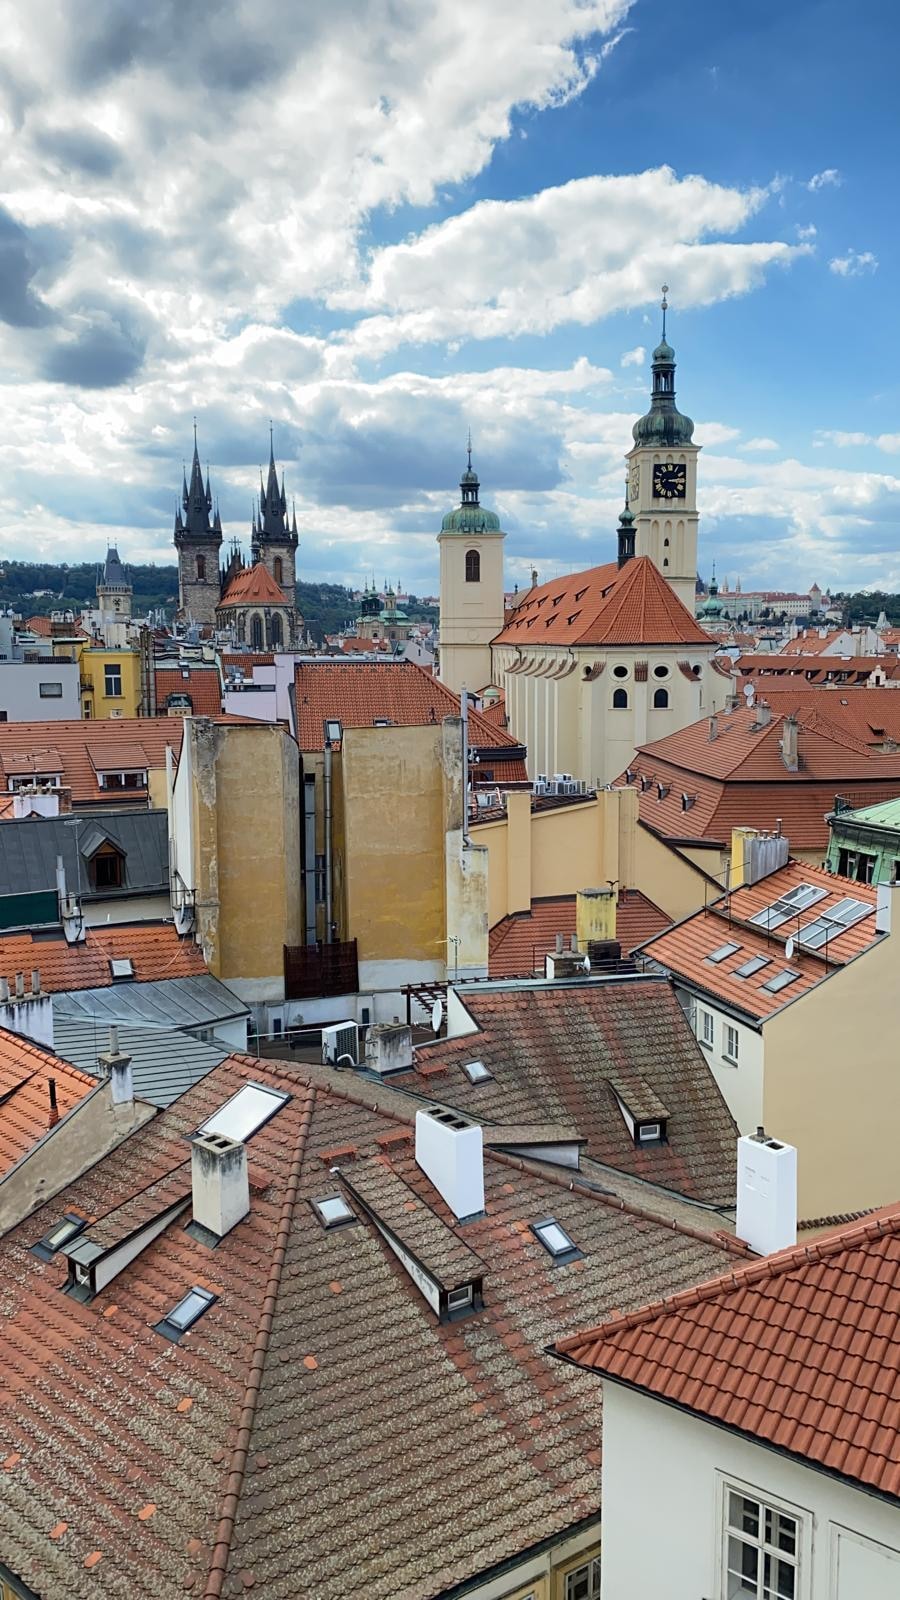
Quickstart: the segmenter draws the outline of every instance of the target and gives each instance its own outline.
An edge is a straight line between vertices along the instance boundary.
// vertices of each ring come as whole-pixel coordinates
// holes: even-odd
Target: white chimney
[[[250,1207],[246,1146],[224,1135],[208,1134],[197,1136],[191,1143],[193,1221],[221,1239],[248,1214]]]
[[[64,861],[61,855],[56,856],[56,882],[60,916],[64,916],[67,898],[67,887]]]
[[[98,1056],[98,1063],[110,1080],[110,1098],[114,1105],[131,1105],[134,1099],[131,1057],[119,1051],[118,1042],[118,1029],[114,1025],[109,1028],[108,1051]]]
[[[31,992],[33,997],[40,996],[41,990],[39,969],[32,969],[31,978]]]
[[[768,1137],[760,1126],[755,1134],[740,1137],[738,1141],[736,1233],[758,1254],[766,1255],[795,1245],[797,1236],[797,1152],[795,1147]]]
[[[4,1004],[8,1003],[10,997],[9,982],[5,976],[0,976],[0,1004]]]
[[[484,1174],[482,1128],[455,1112],[437,1107],[417,1111],[415,1153],[417,1163],[441,1195],[456,1218],[461,1221],[484,1211]]]
[[[890,934],[892,929],[892,908],[895,898],[900,892],[900,884],[879,883],[876,888],[876,902],[875,929],[877,933]]]

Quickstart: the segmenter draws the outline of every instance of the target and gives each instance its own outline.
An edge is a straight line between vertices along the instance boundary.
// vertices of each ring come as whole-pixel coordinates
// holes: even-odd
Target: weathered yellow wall
[[[94,720],[114,717],[130,718],[139,715],[141,699],[140,655],[138,650],[95,648],[78,646],[78,657],[82,682],[82,715],[89,708],[89,714]],[[121,667],[121,696],[107,696],[105,689],[105,667],[107,663]]]
[[[900,1155],[897,1132],[900,1121],[900,1077],[897,1040],[900,1033],[900,926],[898,930],[767,1021],[764,1027],[764,1122],[770,1135],[796,1145],[798,1152],[798,1214],[802,1219],[829,1216],[894,1202],[900,1195]]]

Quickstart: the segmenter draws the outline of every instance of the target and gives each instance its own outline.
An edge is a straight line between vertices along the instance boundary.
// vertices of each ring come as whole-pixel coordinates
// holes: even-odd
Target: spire
[[[679,412],[675,404],[675,352],[666,339],[666,313],[668,309],[668,285],[663,285],[661,306],[662,314],[662,338],[652,354],[652,386],[650,411],[635,423],[632,431],[635,444],[675,447],[691,443],[694,429],[693,421]]]
[[[661,303],[662,317],[662,341],[666,342],[666,314],[668,307],[667,295],[669,286],[665,283],[662,287],[662,299]]]
[[[207,534],[211,532],[210,522],[211,498],[208,473],[205,484],[200,463],[197,436],[197,423],[194,419],[194,442],[190,483],[184,482],[183,502],[186,515],[185,520],[186,531],[191,534]]]
[[[630,511],[628,481],[626,476],[625,501],[624,508],[620,514],[617,534],[618,542],[618,566],[620,570],[635,554],[635,517]]]
[[[264,485],[261,471],[260,478],[260,503],[259,538],[287,544],[292,538],[287,519],[287,505],[283,473],[280,485],[274,455],[274,427],[270,421],[270,454],[267,478]]]
[[[467,466],[460,480],[460,486],[463,505],[470,505],[475,507],[479,506],[479,497],[480,483],[477,473],[472,465],[472,445],[471,428],[467,434]]]

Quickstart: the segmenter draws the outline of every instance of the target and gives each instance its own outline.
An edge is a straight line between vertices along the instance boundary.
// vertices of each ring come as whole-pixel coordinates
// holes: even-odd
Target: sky
[[[650,352],[659,335],[660,284],[668,283],[679,408],[695,419],[700,454],[700,571],[751,588],[900,588],[900,318],[896,285],[900,213],[896,204],[900,13],[895,0],[758,0],[742,8],[704,0],[306,0],[91,0],[0,1],[0,559],[99,560],[113,541],[126,561],[171,561],[173,519],[194,418],[227,535],[245,543],[270,436],[299,520],[301,578],[361,585],[367,574],[421,594],[436,593],[439,518],[456,503],[469,427],[485,504],[501,513],[509,587],[611,558],[633,420],[647,408]]]

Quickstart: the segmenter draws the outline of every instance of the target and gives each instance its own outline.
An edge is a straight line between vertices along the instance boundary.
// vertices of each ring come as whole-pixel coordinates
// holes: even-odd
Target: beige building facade
[[[480,506],[480,482],[471,462],[471,443],[467,467],[460,480],[461,500],[459,507],[445,516],[438,539],[440,556],[439,674],[442,682],[457,694],[464,688],[476,693],[492,683],[491,641],[501,632],[504,620],[503,534],[497,514]]]

